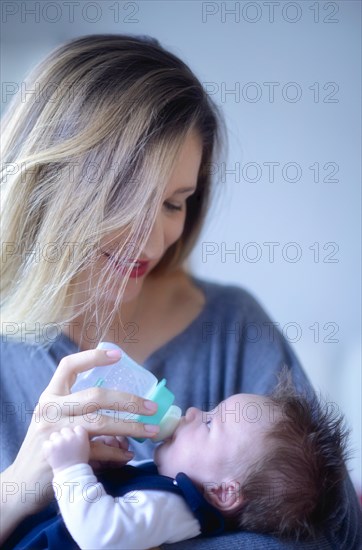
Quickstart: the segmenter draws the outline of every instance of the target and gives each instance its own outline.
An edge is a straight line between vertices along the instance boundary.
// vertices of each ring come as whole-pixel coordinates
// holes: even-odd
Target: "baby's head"
[[[276,389],[268,396],[249,394],[233,395],[208,412],[192,407],[187,410],[172,438],[157,448],[155,452],[155,462],[161,474],[174,477],[180,472],[187,474],[204,493],[205,498],[221,511],[229,527],[274,534],[283,537],[303,538],[315,536],[333,514],[346,472],[345,465],[346,454],[345,443],[348,432],[343,425],[343,417],[336,413],[335,407],[322,408],[317,399],[308,399],[295,393],[289,373],[284,369]]]

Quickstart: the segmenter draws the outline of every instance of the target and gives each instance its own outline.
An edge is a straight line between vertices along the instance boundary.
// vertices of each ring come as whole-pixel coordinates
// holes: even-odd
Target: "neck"
[[[125,341],[132,331],[132,326],[139,326],[141,321],[146,299],[145,281],[138,295],[130,301],[123,302],[118,310],[113,311],[114,303],[104,304],[100,306],[102,313],[108,320],[111,315],[111,321],[106,334],[101,338],[105,341]],[[102,332],[96,320],[95,309],[93,308],[78,316],[67,325],[63,332],[80,347],[81,350],[94,349],[99,342],[99,338]]]

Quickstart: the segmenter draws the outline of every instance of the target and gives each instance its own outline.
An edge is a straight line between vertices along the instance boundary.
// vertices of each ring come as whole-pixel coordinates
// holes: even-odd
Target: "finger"
[[[105,464],[98,464],[100,462],[104,463],[107,462],[122,462],[124,463],[134,458],[134,453],[129,451],[105,445],[99,442],[91,441],[90,444],[90,459],[96,462],[99,467],[101,466],[105,466]]]
[[[107,445],[119,448],[120,446],[118,441],[116,437],[114,436],[107,436],[101,435],[103,436],[96,436],[91,439],[94,441],[101,442]]]
[[[48,415],[47,411],[43,410],[39,415],[41,414],[41,420],[43,424],[48,424],[48,431],[50,432],[49,439],[55,441],[62,437],[59,432],[62,428],[67,427],[73,428],[78,425],[85,430],[90,438],[97,436],[114,436],[140,438],[151,438],[158,434],[160,428],[158,425],[146,424],[135,421],[134,418],[127,416],[123,418],[119,417],[116,413],[112,416],[103,414],[98,410],[74,416],[65,414],[59,414],[55,424],[54,416]],[[58,405],[61,412],[61,405]],[[44,404],[43,409],[47,406]]]
[[[72,439],[74,436],[74,429],[67,426],[65,427],[63,427],[60,431],[61,436],[66,440],[68,441]]]
[[[137,414],[151,416],[156,413],[158,407],[157,403],[129,393],[95,386],[67,395],[65,400],[61,400],[57,399],[57,401],[64,409],[68,409],[68,414],[73,416],[91,413],[100,409],[120,411],[132,414]]]
[[[74,428],[74,433],[75,431],[78,435],[88,439],[88,432],[86,431],[84,427],[77,425]]]
[[[121,353],[116,357],[109,357],[107,354],[107,350],[92,349],[65,356],[60,362],[46,390],[46,392],[52,393],[56,395],[66,395],[70,393],[70,390],[76,379],[77,374],[91,369],[96,366],[108,366],[120,359]]]
[[[55,431],[50,434],[49,439],[51,442],[55,442],[60,440],[61,438],[61,436],[59,432]]]
[[[100,411],[96,411],[89,414],[75,417],[71,417],[71,421],[85,428],[87,431],[90,437],[101,435],[122,436],[138,438],[151,438],[158,434],[160,427],[157,425],[146,424],[121,418],[117,418],[101,414]]]
[[[42,443],[42,450],[44,458],[46,458],[47,459],[53,447],[51,441],[47,440]]]
[[[129,448],[129,442],[127,438],[123,436],[116,436],[117,441],[118,439],[119,447],[125,450],[128,450]]]

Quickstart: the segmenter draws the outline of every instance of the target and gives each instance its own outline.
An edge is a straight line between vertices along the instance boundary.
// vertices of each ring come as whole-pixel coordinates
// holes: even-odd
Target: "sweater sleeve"
[[[128,550],[145,550],[163,543],[172,543],[197,536],[201,533],[199,523],[189,510],[183,499],[176,494],[155,490],[136,491],[128,493],[122,497],[114,498],[106,493],[102,484],[98,482],[89,464],[77,464],[54,474],[53,486],[62,516],[68,530],[75,541],[82,550],[106,550],[124,548]]]

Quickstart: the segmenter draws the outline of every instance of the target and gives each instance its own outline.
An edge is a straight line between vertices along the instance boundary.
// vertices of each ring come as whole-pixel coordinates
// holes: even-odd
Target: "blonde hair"
[[[94,308],[97,327],[102,329],[101,340],[110,326],[111,316],[99,307],[104,286],[118,285],[106,267],[102,272],[96,289],[89,288],[89,298],[80,304],[76,301],[78,277],[84,269],[93,268],[100,253],[98,243],[110,232],[118,231],[124,238],[123,246],[117,252],[122,260],[137,259],[149,236],[175,159],[185,139],[194,131],[201,137],[203,150],[196,192],[187,199],[187,212],[183,234],[168,250],[151,275],[161,276],[179,268],[190,253],[199,235],[209,207],[212,181],[210,166],[226,144],[226,132],[222,116],[190,69],[175,55],[167,51],[153,38],[128,35],[90,35],[73,40],[56,49],[30,73],[26,81],[26,88],[36,90],[23,100],[20,93],[8,108],[2,124],[2,155],[1,200],[2,234],[1,292],[2,337],[14,341],[25,341],[46,346],[53,342],[49,329],[66,325],[80,315]],[[118,310],[132,266],[130,266],[120,286],[113,311]]]

